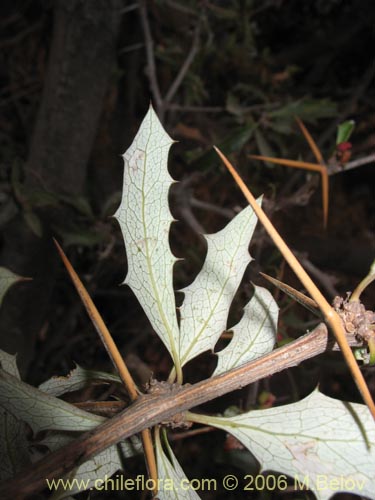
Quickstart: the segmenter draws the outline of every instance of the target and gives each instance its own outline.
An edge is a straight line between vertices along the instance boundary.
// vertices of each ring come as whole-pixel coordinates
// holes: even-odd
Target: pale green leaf
[[[242,279],[245,270],[251,259],[248,251],[248,247],[258,219],[250,206],[244,209],[220,231],[214,234],[205,236],[208,246],[206,259],[200,272],[192,284],[182,290],[185,294],[185,298],[180,310],[181,315],[179,352],[182,366],[199,354],[210,349],[212,350],[221,334],[226,328],[228,312],[237,289]]]
[[[16,355],[12,355],[0,349],[0,367],[6,372],[20,380],[21,379],[17,365],[16,360]]]
[[[9,287],[18,281],[22,279],[22,278],[11,271],[3,267],[0,267],[0,305],[1,305],[3,298]]]
[[[105,420],[103,417],[88,413],[64,401],[48,395],[8,374],[4,371],[0,369],[0,406],[12,414],[19,419],[28,423],[35,432],[47,430],[85,431],[94,428]]]
[[[205,421],[232,434],[251,451],[262,465],[262,470],[271,470],[289,475],[295,482],[305,483],[315,494],[319,500],[324,500],[339,492],[348,492],[375,499],[375,424],[368,408],[364,405],[336,400],[315,391],[310,395],[297,403],[269,409],[252,411],[232,418],[221,418],[211,417]]]
[[[353,120],[348,120],[338,125],[337,131],[336,144],[337,145],[343,142],[349,141],[351,135],[354,129],[355,125],[355,121]]]
[[[62,478],[50,482],[52,495],[50,500],[59,500],[84,491],[90,489],[101,489],[105,491],[104,485],[104,481],[110,478],[117,471],[123,469],[121,455],[126,458],[131,457],[140,452],[142,447],[138,438],[134,438],[134,445],[130,442],[126,441],[110,447],[98,454],[93,458],[87,461]],[[49,435],[39,443],[46,446],[52,451],[59,449],[74,441],[75,436],[67,434],[55,433]],[[106,487],[111,490],[110,484]],[[117,490],[115,485],[113,491]]]
[[[56,484],[56,488],[52,488],[50,492],[54,492],[49,500],[59,500],[82,492],[86,490],[105,489],[105,481],[111,477],[115,472],[123,467],[119,458],[118,452],[115,446],[111,446],[95,456],[93,459],[87,461],[60,480],[60,483]],[[110,486],[106,487],[111,490]],[[51,480],[49,483],[53,484]]]
[[[156,439],[156,454],[158,473],[158,480],[159,489],[156,497],[162,500],[177,500],[181,499],[186,500],[198,500],[200,498],[191,486],[189,486],[189,481],[173,453],[173,452],[168,443],[166,443],[170,460],[164,452],[159,439]]]
[[[17,472],[30,464],[30,460],[28,450],[28,444],[26,434],[25,424],[4,409],[4,408],[0,408],[0,480],[2,481],[14,476]]]
[[[53,396],[59,396],[65,393],[79,390],[86,386],[93,381],[101,381],[111,383],[116,382],[121,384],[121,380],[119,376],[103,372],[84,369],[77,365],[67,376],[56,376],[46,381],[39,386],[40,390]]]
[[[243,316],[238,324],[230,328],[233,333],[233,338],[227,347],[218,353],[218,365],[213,375],[217,375],[255,359],[273,350],[276,340],[278,313],[278,307],[271,294],[267,289],[260,287],[255,287],[255,291],[253,296],[249,303],[245,306]]]
[[[178,328],[173,287],[172,269],[176,259],[171,252],[168,241],[170,225],[173,220],[168,203],[168,191],[173,181],[168,172],[167,165],[168,152],[173,141],[163,129],[151,106],[132,144],[124,155],[124,178],[121,204],[115,215],[119,222],[125,242],[128,264],[128,273],[125,281],[132,289],[148,317],[154,329],[170,352],[176,366],[179,365],[176,346],[178,335]]]
[[[26,223],[33,233],[38,237],[42,237],[43,233],[43,228],[42,223],[40,219],[34,212],[30,210],[23,211],[23,215]]]

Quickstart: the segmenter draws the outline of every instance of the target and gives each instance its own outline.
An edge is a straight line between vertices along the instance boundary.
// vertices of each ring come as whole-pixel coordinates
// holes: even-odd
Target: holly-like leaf
[[[167,164],[168,152],[173,141],[164,130],[151,106],[132,144],[123,156],[125,165],[122,198],[120,206],[115,215],[119,222],[125,243],[128,263],[128,273],[125,281],[132,289],[148,317],[154,329],[168,349],[178,369],[179,363],[177,347],[178,341],[178,327],[175,306],[175,298],[173,288],[172,269],[176,259],[171,252],[168,241],[170,225],[173,220],[168,204],[168,192],[173,180],[168,173]]]
[[[249,205],[238,214],[227,226],[217,233],[205,236],[208,248],[206,257],[203,267],[192,284],[181,290],[186,295],[180,310],[181,315],[179,353],[182,366],[204,351],[212,350],[221,334],[226,328],[228,313],[233,299],[248,264],[251,260],[248,247],[258,219]]]
[[[166,443],[169,459],[162,448],[159,438],[156,441],[156,453],[158,472],[159,485],[160,487],[156,497],[162,500],[177,500],[181,499],[186,500],[198,500],[200,498],[190,485],[189,481],[174,454],[168,443]]]
[[[26,279],[19,276],[8,269],[3,267],[0,267],[0,306],[1,306],[3,299],[3,298],[9,287],[18,281]]]
[[[105,481],[112,476],[117,471],[123,469],[121,456],[128,458],[140,453],[142,448],[139,440],[135,436],[134,443],[126,441],[110,447],[101,452],[75,469],[69,474],[63,477],[50,480],[47,483],[53,493],[52,500],[58,500],[63,499],[90,489],[92,490],[105,488]],[[66,433],[53,433],[46,436],[39,444],[46,445],[52,452],[74,441],[75,437]]]
[[[297,403],[269,409],[252,411],[230,418],[205,417],[205,422],[229,432],[234,436],[255,455],[264,470],[270,470],[290,475],[296,483],[304,484],[313,491],[319,500],[324,500],[341,491],[354,493],[371,499],[375,499],[375,423],[366,405],[338,401],[315,391],[310,395]]]
[[[84,369],[78,365],[65,377],[53,377],[40,385],[39,389],[43,392],[56,397],[66,393],[76,391],[81,389],[91,382],[100,380],[101,381],[111,383],[116,382],[121,384],[121,380],[119,376],[103,372]]]
[[[20,380],[21,379],[19,371],[17,366],[16,359],[16,355],[12,355],[0,349],[0,367],[6,372]]]
[[[233,332],[233,338],[227,347],[218,353],[218,364],[213,375],[218,375],[252,360],[272,351],[276,341],[278,313],[278,307],[271,294],[267,289],[260,287],[255,287],[255,291],[254,295],[247,305],[245,306],[243,316],[237,325],[229,329]]]
[[[7,373],[3,370],[0,370],[0,406],[12,414],[19,419],[28,423],[35,432],[47,430],[83,431],[92,429],[104,421],[103,417],[86,412],[64,401],[48,395],[37,389],[19,380],[15,377]]]

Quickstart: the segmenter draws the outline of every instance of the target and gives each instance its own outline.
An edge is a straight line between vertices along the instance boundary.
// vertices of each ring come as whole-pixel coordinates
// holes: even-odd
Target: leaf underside
[[[182,365],[204,351],[213,350],[216,343],[222,332],[226,329],[229,310],[233,299],[247,266],[251,260],[248,249],[251,238],[258,220],[250,206],[243,210],[219,232],[205,236],[208,248],[206,258],[202,268],[193,283],[181,290],[185,295],[180,311],[181,320],[180,325],[179,353]]]
[[[218,365],[213,375],[218,375],[257,358],[272,351],[276,341],[278,313],[278,307],[271,294],[267,289],[260,287],[255,287],[255,291],[254,295],[247,305],[245,306],[243,316],[238,324],[230,328],[233,333],[233,338],[227,347],[218,353]]]
[[[230,306],[250,259],[248,249],[257,221],[250,205],[243,210],[218,233],[205,235],[208,248],[204,264],[195,281],[182,290],[185,296],[180,312],[180,327],[177,321],[175,298],[173,287],[173,266],[176,260],[170,249],[168,240],[170,227],[173,220],[168,203],[168,192],[173,181],[168,172],[167,163],[169,149],[173,141],[164,130],[152,108],[149,109],[132,144],[124,155],[124,181],[120,206],[115,215],[119,222],[125,243],[128,262],[128,272],[125,283],[129,285],[137,297],[155,331],[168,349],[178,370],[193,358],[207,350],[213,350],[221,333],[225,330]]]
[[[270,470],[286,474],[303,482],[303,478],[307,478],[306,484],[315,494],[319,500],[326,500],[339,491],[347,491],[373,499],[375,498],[375,427],[371,414],[365,405],[353,403],[346,403],[326,396],[315,390],[312,394],[299,402],[269,409],[252,411],[232,418],[212,418],[209,423],[232,434],[255,455],[261,464],[263,470]]]
[[[173,220],[168,203],[168,191],[173,181],[168,172],[167,167],[168,152],[173,141],[163,129],[151,106],[132,144],[123,156],[125,165],[122,198],[121,203],[115,215],[119,222],[125,243],[128,263],[128,273],[124,283],[129,285],[139,301],[154,329],[171,354],[175,364],[179,363],[177,354],[176,341],[178,337],[178,327],[175,306],[172,269],[176,259],[171,252],[168,241],[170,225]]]

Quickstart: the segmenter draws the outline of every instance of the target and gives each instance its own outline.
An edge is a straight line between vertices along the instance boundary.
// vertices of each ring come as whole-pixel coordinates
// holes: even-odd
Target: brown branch
[[[375,153],[373,153],[369,155],[347,163],[344,167],[338,171],[333,172],[332,175],[339,173],[345,172],[352,169],[357,168],[360,166],[375,162]]]
[[[222,113],[224,112],[229,113],[229,112],[226,106],[204,106],[184,105],[172,103],[166,105],[166,110],[197,113]],[[275,109],[281,105],[278,101],[274,103],[256,104],[242,107],[241,112],[245,113],[269,110]]]
[[[310,333],[256,360],[218,376],[210,378],[198,383],[181,387],[171,386],[170,391],[161,395],[149,394],[141,397],[127,409],[91,431],[84,434],[74,442],[54,452],[17,474],[13,479],[9,479],[0,484],[0,498],[17,500],[28,496],[46,488],[46,480],[61,477],[69,473],[73,469],[107,448],[145,429],[150,428],[162,422],[170,420],[173,415],[191,409],[218,397],[243,387],[253,382],[298,364],[325,351],[328,343],[328,336],[326,324],[321,323]],[[1,376],[9,376],[4,371]]]
[[[156,69],[154,49],[154,44],[151,31],[147,13],[146,0],[139,0],[139,8],[142,26],[144,34],[148,69],[147,70],[151,91],[154,98],[158,116],[163,123],[163,121],[165,112],[182,83],[194,59],[199,47],[199,41],[201,22],[198,22],[194,31],[193,39],[191,47],[184,61],[164,98],[162,96],[158,82]]]
[[[164,101],[163,106],[171,102],[183,81],[189,68],[191,65],[194,59],[199,47],[199,40],[201,23],[199,21],[194,31],[193,40],[190,50],[176,77],[168,91],[165,97]]]

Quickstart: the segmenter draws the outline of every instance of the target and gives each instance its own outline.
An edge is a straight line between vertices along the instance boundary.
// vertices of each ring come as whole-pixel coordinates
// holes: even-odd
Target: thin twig
[[[172,103],[169,103],[166,107],[167,110],[178,111],[182,112],[205,113],[219,113],[226,112],[226,107],[224,106],[204,106],[184,105]]]
[[[294,252],[299,258],[303,266],[317,281],[321,283],[322,287],[326,290],[332,299],[340,294],[338,292],[332,283],[332,279],[325,273],[315,266],[311,261],[301,254],[295,251]]]
[[[127,6],[120,10],[120,15],[122,15],[134,10],[138,9],[139,8],[139,4],[138,3],[134,3]]]
[[[18,33],[14,36],[10,38],[8,38],[4,40],[0,43],[0,49],[3,49],[10,46],[14,45],[18,43],[26,37],[38,30],[42,25],[43,21],[44,20],[39,20],[33,25],[28,27],[24,30],[23,31]]]
[[[205,106],[183,105],[172,103],[166,104],[166,109],[176,111],[198,113],[219,113],[228,112],[227,106]],[[243,113],[254,112],[258,111],[271,110],[280,106],[279,102],[272,103],[258,104],[247,106],[242,107],[241,110]]]
[[[339,173],[345,172],[352,169],[371,163],[375,162],[375,153],[373,153],[367,156],[347,163],[344,168],[339,170],[332,173],[332,175]]]
[[[170,103],[178,90],[184,79],[194,59],[199,47],[199,40],[201,24],[200,19],[195,28],[193,37],[193,41],[189,52],[176,77],[168,91],[164,99],[164,105]]]
[[[168,435],[168,440],[171,441],[177,441],[193,437],[198,435],[205,434],[209,433],[210,432],[218,431],[218,429],[213,427],[208,426],[204,426],[196,429],[190,430],[183,432],[176,433]]]
[[[130,52],[141,49],[144,47],[144,43],[142,42],[138,43],[135,43],[124,47],[117,52],[120,54],[122,54]]]
[[[144,35],[147,61],[147,71],[151,89],[152,94],[155,102],[154,102],[158,115],[162,110],[163,102],[157,78],[155,61],[154,50],[154,44],[152,36],[147,13],[146,2],[145,0],[139,0],[139,7],[140,17]]]
[[[180,4],[180,3],[169,0],[165,0],[165,4],[176,10],[177,10],[185,14],[196,16],[198,15],[196,11],[185,6]]]
[[[236,214],[234,210],[225,208],[200,200],[197,199],[193,197],[191,197],[189,201],[192,207],[220,214],[228,219],[232,219]]]

